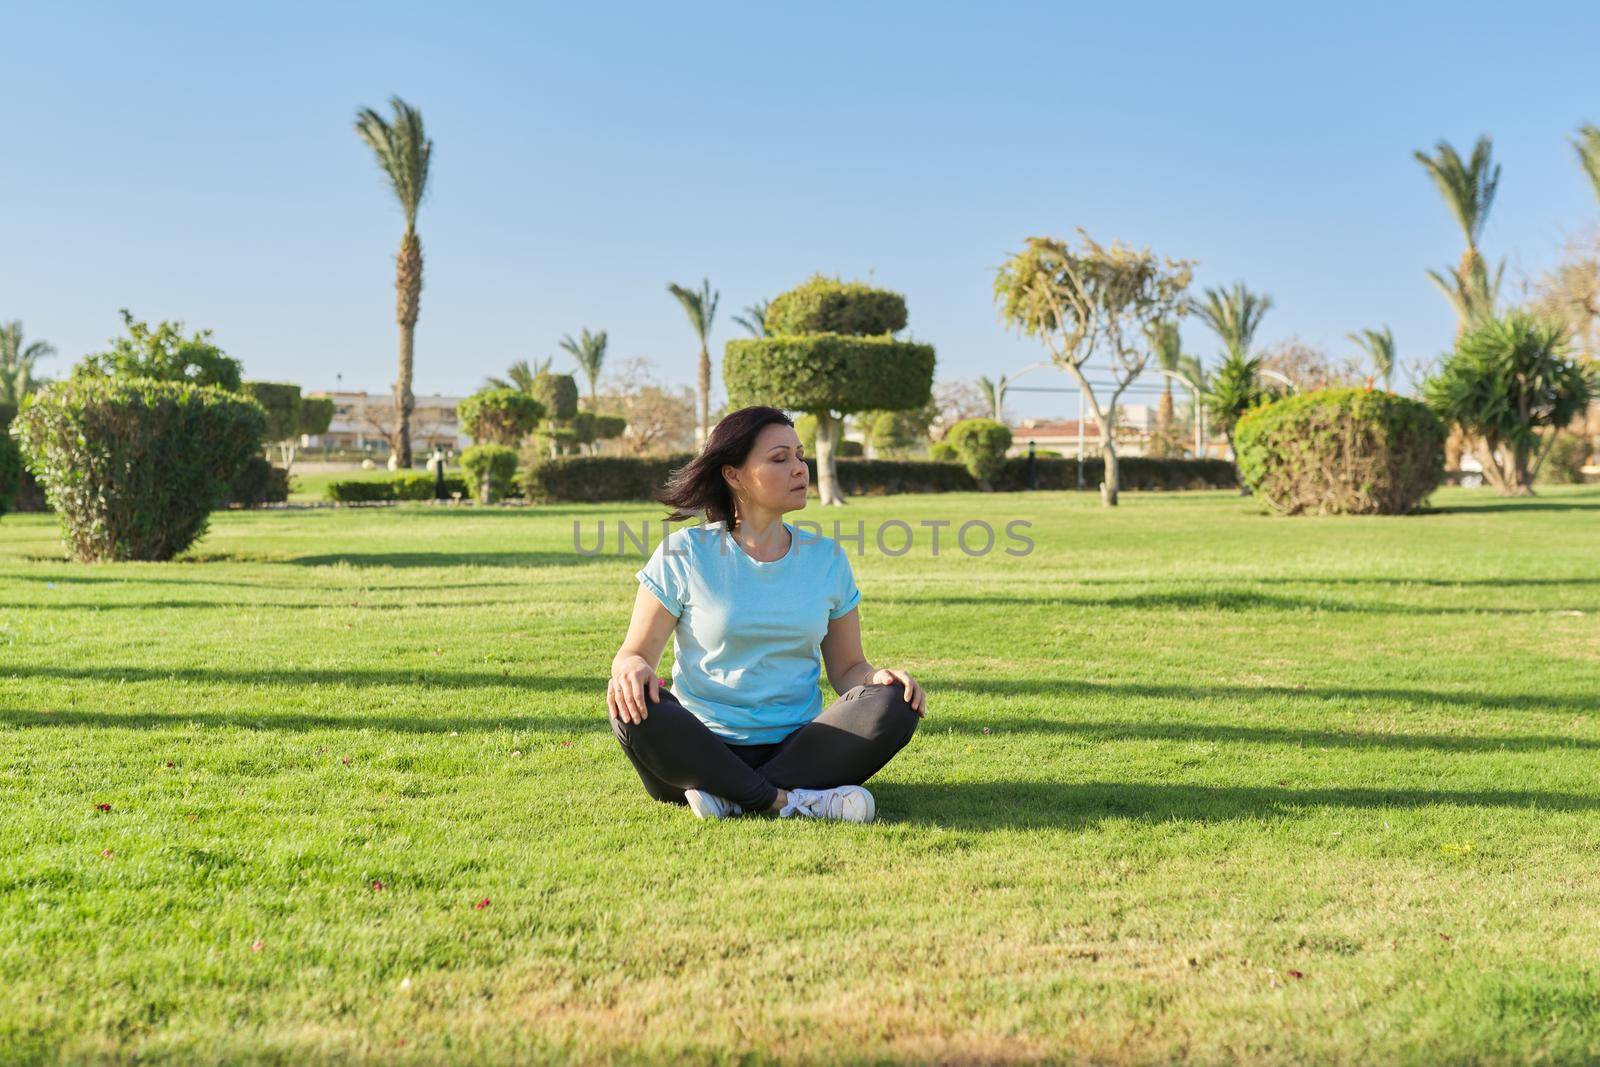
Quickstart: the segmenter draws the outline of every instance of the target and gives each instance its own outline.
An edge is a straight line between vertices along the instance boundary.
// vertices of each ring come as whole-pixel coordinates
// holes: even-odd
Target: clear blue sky
[[[610,330],[612,359],[646,356],[675,381],[691,383],[695,346],[665,283],[710,277],[723,294],[716,343],[740,334],[728,315],[817,271],[865,277],[907,293],[914,335],[938,346],[940,379],[1012,372],[1041,353],[997,324],[990,289],[994,267],[1029,234],[1088,230],[1197,260],[1199,285],[1244,281],[1276,298],[1260,340],[1297,336],[1340,353],[1349,329],[1391,323],[1404,358],[1439,351],[1453,335],[1453,315],[1422,273],[1459,256],[1461,237],[1410,152],[1446,137],[1462,148],[1491,132],[1505,173],[1483,246],[1509,258],[1508,285],[1550,264],[1564,241],[1600,216],[1567,143],[1576,124],[1600,120],[1593,42],[1600,38],[1600,4],[1393,3],[1375,4],[930,4],[418,5],[6,4],[0,17],[7,52],[0,124],[11,147],[0,171],[0,314],[60,348],[55,373],[118,332],[117,307],[210,328],[253,377],[385,390],[395,374],[392,263],[401,217],[351,124],[354,111],[398,93],[422,109],[437,147],[431,194],[419,222],[428,265],[416,351],[418,391],[466,391],[516,358],[558,354],[557,339],[582,327]],[[1010,406],[1021,415],[1065,410],[1065,401],[1035,394]],[[1185,347],[1214,359],[1215,343],[1189,319]]]

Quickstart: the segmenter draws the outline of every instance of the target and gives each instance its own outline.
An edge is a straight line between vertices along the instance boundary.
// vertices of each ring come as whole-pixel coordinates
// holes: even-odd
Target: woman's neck
[[[768,561],[782,557],[787,551],[786,530],[781,513],[755,510],[750,513],[739,512],[737,525],[732,532],[734,538],[752,557]]]

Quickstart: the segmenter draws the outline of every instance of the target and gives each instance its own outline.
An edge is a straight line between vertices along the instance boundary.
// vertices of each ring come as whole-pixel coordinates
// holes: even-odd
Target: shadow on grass
[[[38,678],[110,684],[160,682],[175,682],[196,685],[290,686],[339,686],[355,688],[420,685],[447,690],[466,688],[499,688],[545,693],[590,692],[603,708],[607,675],[599,672],[591,676],[539,675],[493,671],[431,671],[394,668],[385,669],[293,668],[247,669],[212,667],[97,667],[0,665],[0,679]]]
[[[1293,817],[1326,808],[1374,811],[1438,807],[1590,812],[1600,810],[1600,797],[1551,792],[1504,790],[1461,791],[1324,787],[1306,788],[1206,786],[1166,783],[1014,781],[946,783],[896,782],[874,787],[882,816],[892,822],[979,830],[1045,828],[1079,829],[1107,820],[1202,823]]]
[[[490,733],[500,731],[576,734],[609,730],[602,691],[595,716],[530,712],[526,715],[497,715],[486,718],[464,710],[460,717],[396,715],[373,715],[357,711],[342,715],[292,712],[279,714],[196,708],[191,704],[169,711],[144,711],[126,712],[71,708],[0,710],[0,725],[24,729],[74,728],[79,727],[146,730],[183,729],[195,724],[209,728],[236,728],[281,732],[299,732],[319,730],[378,731],[397,733]]]
[[[319,567],[344,565],[355,568],[442,568],[471,566],[521,568],[566,566],[590,564],[607,559],[609,555],[583,556],[574,552],[518,551],[448,552],[416,551],[411,552],[377,553],[348,552],[282,558],[263,562],[281,563],[309,567]]]
[[[1342,601],[1310,597],[1298,597],[1231,589],[1126,594],[1119,596],[1082,597],[1041,592],[1038,596],[991,595],[960,595],[904,596],[889,594],[877,598],[883,603],[936,607],[1009,606],[1021,605],[1144,610],[1282,611],[1425,616],[1448,615],[1547,615],[1558,609],[1546,607],[1440,606]],[[1600,610],[1587,605],[1581,609],[1590,612]]]
[[[1086,697],[1105,697],[1180,700],[1201,704],[1230,701],[1248,704],[1264,701],[1304,700],[1353,703],[1383,701],[1419,706],[1444,705],[1481,709],[1548,711],[1600,711],[1600,693],[1566,695],[1469,693],[1386,687],[1302,686],[1267,685],[1261,686],[1136,683],[1100,683],[1069,679],[947,678],[939,680],[939,689],[931,690],[933,700],[938,700],[940,691],[1008,696],[1055,698],[1063,702]]]
[[[527,607],[527,597],[512,596],[493,600],[410,600],[391,603],[369,603],[340,600],[332,602],[309,599],[298,601],[265,601],[261,600],[235,601],[158,599],[154,600],[67,602],[52,601],[12,603],[0,603],[0,611],[62,611],[89,614],[106,611],[151,610],[223,610],[232,611],[256,609],[398,611],[466,608]],[[384,586],[380,591],[386,593],[391,590]],[[310,588],[307,592],[321,592]]]
[[[935,731],[949,730],[962,735],[978,734],[988,728],[997,739],[1009,734],[1068,735],[1096,742],[1151,741],[1185,743],[1236,743],[1375,750],[1404,750],[1469,753],[1530,752],[1565,749],[1600,750],[1600,740],[1556,735],[1467,735],[1386,733],[1198,723],[1103,721],[1061,721],[1039,718],[974,716],[955,721],[940,721],[930,724]]]
[[[1518,511],[1563,512],[1574,511],[1600,511],[1600,499],[1575,500],[1495,499],[1478,502],[1459,503],[1437,508],[1430,508],[1423,514],[1435,514],[1439,515]]]

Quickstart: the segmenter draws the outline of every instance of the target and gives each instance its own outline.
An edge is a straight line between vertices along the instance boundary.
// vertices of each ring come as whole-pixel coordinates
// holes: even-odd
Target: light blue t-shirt
[[[791,537],[787,555],[770,562],[756,561],[735,541],[722,521],[671,531],[635,576],[679,619],[674,632],[673,695],[722,740],[735,744],[776,744],[822,711],[820,646],[830,622],[857,607],[860,597],[847,554],[831,539],[784,523]]]

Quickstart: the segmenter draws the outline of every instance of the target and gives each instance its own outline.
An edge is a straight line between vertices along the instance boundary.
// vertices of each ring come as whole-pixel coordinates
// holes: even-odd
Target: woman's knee
[[[898,683],[886,684],[868,683],[860,699],[867,700],[873,712],[873,733],[883,736],[911,738],[920,721],[920,716],[905,697],[904,686]]]
[[[674,721],[682,717],[692,717],[669,691],[664,688],[660,690],[660,700],[652,702],[647,700],[645,717],[639,722],[628,722],[613,714],[609,715],[614,735],[626,747],[642,740],[647,743],[651,736],[672,728]]]

